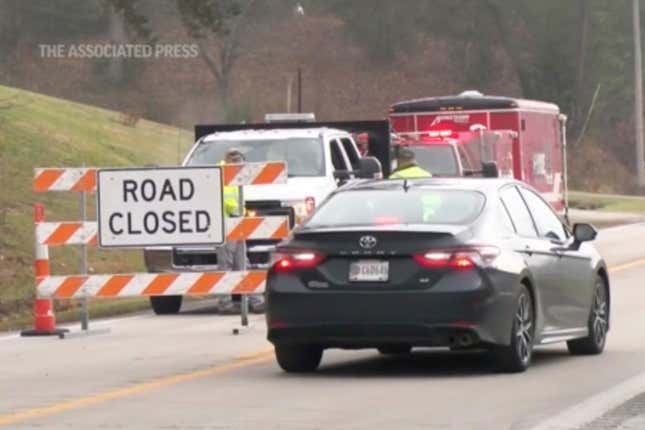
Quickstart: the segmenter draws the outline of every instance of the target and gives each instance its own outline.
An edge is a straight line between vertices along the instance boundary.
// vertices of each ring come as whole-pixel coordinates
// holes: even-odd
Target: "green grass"
[[[92,321],[98,318],[108,317],[120,314],[129,313],[150,309],[149,301],[145,298],[123,298],[121,299],[101,299],[90,303],[90,329],[92,326]],[[0,323],[0,331],[16,330],[31,327],[33,323],[33,317],[30,312],[23,312],[12,315],[13,317],[3,319]],[[80,320],[81,310],[80,306],[74,306],[62,310],[57,308],[56,317],[57,324],[76,321]]]
[[[642,213],[645,213],[645,197],[641,196],[631,196],[615,195],[597,194],[581,192],[570,192],[569,200],[571,207],[592,209],[604,212]]]
[[[132,126],[123,124],[120,113],[49,97],[17,89],[0,86],[0,323],[19,318],[29,311],[34,290],[32,269],[33,255],[33,204],[38,201],[45,204],[47,221],[79,221],[79,195],[71,192],[35,193],[31,190],[34,167],[127,166],[142,166],[148,164],[172,165],[177,163],[179,155],[183,155],[192,144],[192,132],[143,120]],[[111,273],[143,269],[140,251],[110,251],[90,250],[89,266],[96,273]],[[50,248],[52,274],[75,274],[79,269],[79,250],[73,247]],[[63,311],[74,309],[75,303],[60,303],[57,308]],[[94,213],[94,194],[87,197],[90,216]]]

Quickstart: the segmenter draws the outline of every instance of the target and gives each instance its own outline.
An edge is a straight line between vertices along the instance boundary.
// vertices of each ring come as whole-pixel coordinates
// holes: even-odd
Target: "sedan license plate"
[[[359,260],[350,264],[349,273],[349,282],[384,282],[388,281],[389,275],[389,261],[367,260]]]

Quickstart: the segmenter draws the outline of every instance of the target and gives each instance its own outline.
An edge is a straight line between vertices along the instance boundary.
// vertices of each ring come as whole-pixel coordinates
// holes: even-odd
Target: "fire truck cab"
[[[444,129],[424,132],[411,132],[393,133],[391,140],[394,154],[391,159],[396,160],[396,153],[399,147],[408,147],[414,152],[417,163],[436,177],[450,177],[482,175],[487,176],[486,165],[494,161],[496,169],[495,177],[513,177],[511,158],[506,156],[512,149],[512,140],[516,137],[516,133],[510,130],[499,130],[493,132],[479,128],[465,132],[455,131],[455,127],[443,124]],[[394,160],[392,168],[396,168]]]
[[[390,122],[394,138],[393,147],[404,145],[413,149],[419,165],[437,176],[469,176],[481,172],[481,166],[494,162],[501,177],[512,177],[526,182],[535,188],[557,211],[566,216],[567,199],[566,166],[565,115],[561,115],[557,105],[545,102],[484,95],[476,91],[468,91],[456,96],[423,98],[395,103],[390,110]]]

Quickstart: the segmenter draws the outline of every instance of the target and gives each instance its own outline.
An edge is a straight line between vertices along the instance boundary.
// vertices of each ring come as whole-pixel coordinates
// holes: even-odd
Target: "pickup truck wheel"
[[[181,307],[183,296],[150,296],[150,303],[153,310],[156,315],[162,315],[177,314]]]

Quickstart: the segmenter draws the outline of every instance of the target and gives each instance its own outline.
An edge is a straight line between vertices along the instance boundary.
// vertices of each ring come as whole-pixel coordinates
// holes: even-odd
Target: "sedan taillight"
[[[295,252],[281,253],[274,254],[272,268],[277,271],[286,272],[297,269],[305,269],[314,268],[324,260],[325,256],[319,252],[309,251],[293,251]]]
[[[492,246],[475,246],[475,247],[441,250],[431,250],[413,256],[414,261],[422,267],[437,269],[469,270],[477,266],[483,267],[489,265],[500,253],[499,248]]]

